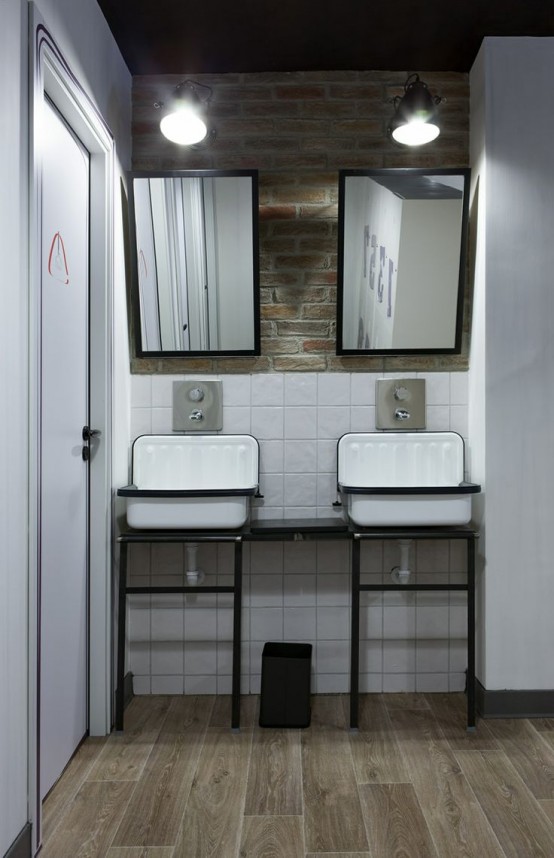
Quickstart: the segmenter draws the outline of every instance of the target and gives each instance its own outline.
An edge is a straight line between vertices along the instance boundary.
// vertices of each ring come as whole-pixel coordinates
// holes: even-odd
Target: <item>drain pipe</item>
[[[403,585],[408,584],[411,576],[411,571],[409,567],[410,550],[413,540],[409,539],[399,539],[398,542],[400,549],[400,565],[395,567],[391,571],[391,576],[395,583]]]
[[[202,581],[204,577],[204,573],[197,567],[197,559],[198,543],[186,543],[185,547],[186,555],[186,562],[185,566],[186,570],[186,581],[188,585],[195,586],[199,585]]]

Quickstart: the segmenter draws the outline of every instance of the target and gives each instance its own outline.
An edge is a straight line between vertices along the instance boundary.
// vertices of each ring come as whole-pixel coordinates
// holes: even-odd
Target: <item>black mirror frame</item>
[[[337,288],[337,325],[336,354],[344,356],[377,355],[389,356],[398,355],[435,355],[439,354],[452,355],[461,353],[462,347],[463,316],[467,266],[467,249],[471,168],[461,167],[459,168],[393,168],[371,169],[339,169],[338,225]],[[393,174],[399,175],[442,176],[455,175],[464,177],[461,232],[460,257],[458,276],[458,291],[456,305],[455,341],[453,348],[434,348],[424,349],[418,348],[396,349],[352,349],[343,347],[344,250],[345,188],[346,177],[359,176],[384,176]]]
[[[131,311],[133,326],[135,357],[145,359],[176,358],[180,359],[204,357],[208,358],[257,356],[261,355],[260,324],[259,223],[259,207],[258,170],[242,169],[228,170],[206,169],[205,170],[131,171],[126,172],[128,200],[130,248],[131,290]],[[219,177],[250,177],[252,181],[252,234],[253,256],[253,313],[254,345],[252,349],[216,350],[146,351],[142,349],[138,268],[137,262],[133,178],[214,178]]]

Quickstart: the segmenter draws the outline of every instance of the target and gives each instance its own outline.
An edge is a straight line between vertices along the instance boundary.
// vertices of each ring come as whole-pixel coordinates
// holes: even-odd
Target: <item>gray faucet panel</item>
[[[173,382],[173,422],[172,427],[174,431],[196,432],[217,431],[222,429],[222,381],[207,381],[196,379]]]
[[[404,430],[425,429],[426,425],[425,379],[407,379],[395,378],[393,379],[379,379],[376,383],[376,429],[400,431]]]

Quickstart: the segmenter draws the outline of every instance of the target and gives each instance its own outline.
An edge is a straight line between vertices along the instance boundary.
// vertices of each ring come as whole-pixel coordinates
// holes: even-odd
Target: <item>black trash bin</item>
[[[310,703],[310,682],[312,645],[300,643],[267,642],[264,646],[262,657],[260,712],[259,724],[263,727],[309,727],[311,714]]]

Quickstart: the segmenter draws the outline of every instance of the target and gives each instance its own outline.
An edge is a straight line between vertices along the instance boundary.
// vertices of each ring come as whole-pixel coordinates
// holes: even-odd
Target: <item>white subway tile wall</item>
[[[253,518],[323,518],[341,516],[336,507],[336,443],[342,433],[375,429],[375,383],[377,378],[394,376],[426,378],[427,430],[457,430],[466,440],[466,466],[470,456],[467,432],[467,373],[432,373],[282,373],[216,376],[223,381],[223,432],[253,434],[260,442],[260,487],[263,498],[253,502]],[[259,693],[262,651],[266,640],[312,642],[312,693],[348,692],[349,684],[350,622],[350,544],[338,540],[244,544],[241,693]],[[370,692],[461,691],[465,684],[467,611],[465,592],[393,592],[362,592],[360,623],[360,690]],[[231,690],[232,595],[227,594],[139,595],[129,599],[129,668],[133,673],[135,694],[228,694]],[[172,432],[172,383],[188,376],[133,375],[131,441],[140,434]],[[412,544],[411,565],[415,581],[422,583],[463,583],[465,579],[465,541],[421,541]],[[130,583],[185,584],[186,553],[184,545],[130,545]],[[361,547],[362,580],[366,583],[389,581],[391,569],[399,564],[399,549],[395,542],[363,543]],[[199,544],[198,563],[207,583],[232,584],[233,548],[226,544]]]

